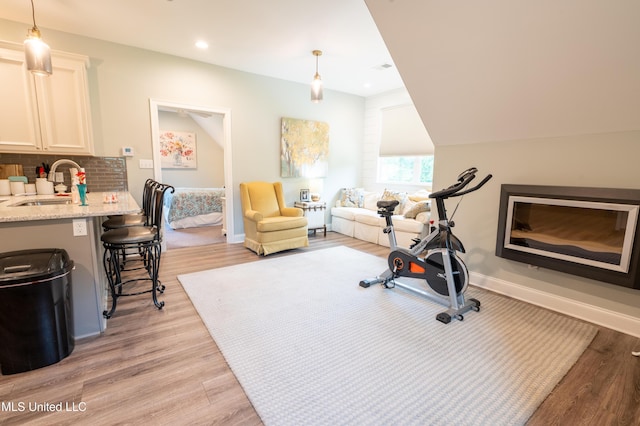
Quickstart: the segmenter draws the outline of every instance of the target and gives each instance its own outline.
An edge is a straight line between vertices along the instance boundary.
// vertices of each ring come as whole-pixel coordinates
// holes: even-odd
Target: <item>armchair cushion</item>
[[[276,217],[271,217],[263,219],[257,222],[257,230],[260,232],[266,232],[281,231],[293,228],[307,227],[307,217],[278,216]]]

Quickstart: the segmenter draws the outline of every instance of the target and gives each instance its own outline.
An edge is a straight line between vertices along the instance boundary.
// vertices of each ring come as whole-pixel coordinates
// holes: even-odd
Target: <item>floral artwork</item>
[[[161,168],[196,168],[196,148],[195,133],[174,131],[161,131],[160,136],[160,146]]]
[[[289,118],[282,118],[281,145],[281,177],[300,177],[315,178],[326,177],[328,168],[329,140],[329,124],[322,122]]]

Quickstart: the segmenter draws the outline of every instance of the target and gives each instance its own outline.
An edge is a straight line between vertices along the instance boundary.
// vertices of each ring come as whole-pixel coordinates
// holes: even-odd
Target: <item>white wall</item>
[[[163,182],[169,183],[175,187],[208,188],[222,188],[224,184],[224,151],[221,145],[222,141],[217,141],[189,116],[181,117],[176,112],[159,111],[159,125],[161,131],[175,131],[190,132],[196,135],[196,169],[176,168],[162,168],[162,178]],[[215,115],[207,119],[215,123],[218,127],[222,129],[222,116]]]
[[[464,196],[456,214],[454,232],[463,242],[467,251],[464,259],[476,282],[485,281],[489,286],[508,283],[520,286],[527,292],[540,292],[549,296],[572,302],[565,309],[578,309],[582,303],[594,307],[591,313],[608,317],[609,326],[640,336],[640,327],[634,331],[626,328],[628,323],[636,327],[640,322],[640,291],[545,269],[533,269],[524,264],[495,256],[500,188],[502,184],[548,185],[640,189],[640,169],[637,164],[640,153],[640,131],[553,138],[443,146],[436,147],[434,187],[444,187],[454,182],[458,173],[472,165],[480,169],[479,178],[490,172],[495,177],[480,191]],[[452,209],[459,199],[451,199],[447,205]],[[608,315],[609,310],[616,315]]]
[[[129,189],[134,195],[141,194],[144,180],[153,177],[151,169],[138,169],[139,159],[152,159],[149,98],[193,105],[224,108],[231,110],[231,129],[233,182],[227,183],[233,186],[237,194],[239,182],[253,180],[282,181],[287,203],[292,205],[299,197],[299,190],[311,186],[306,178],[281,178],[279,163],[281,117],[288,117],[324,121],[330,124],[329,176],[323,181],[323,197],[329,201],[347,183],[360,181],[361,171],[360,162],[364,121],[364,98],[326,89],[323,103],[314,104],[309,101],[309,86],[243,72],[98,40],[47,30],[45,39],[52,49],[82,54],[90,56],[91,66],[88,72],[96,155],[107,156],[119,156],[121,146],[132,146],[136,156],[127,158]],[[22,44],[26,29],[25,24],[0,20],[0,39]],[[234,197],[234,229],[230,230],[234,241],[243,234],[240,201],[236,193]]]

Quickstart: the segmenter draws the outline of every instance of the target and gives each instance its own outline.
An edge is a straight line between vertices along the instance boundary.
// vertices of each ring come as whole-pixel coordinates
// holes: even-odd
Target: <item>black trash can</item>
[[[32,370],[56,363],[68,356],[72,352],[75,343],[73,328],[72,294],[71,283],[73,263],[64,249],[34,249],[28,250],[0,253],[0,367],[3,375],[13,374]]]

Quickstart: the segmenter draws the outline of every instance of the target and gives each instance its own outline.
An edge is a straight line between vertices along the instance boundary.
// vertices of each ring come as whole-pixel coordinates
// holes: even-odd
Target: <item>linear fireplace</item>
[[[640,237],[639,233],[640,190],[598,188],[515,185],[503,184],[501,190],[496,255],[508,259],[640,290]]]

